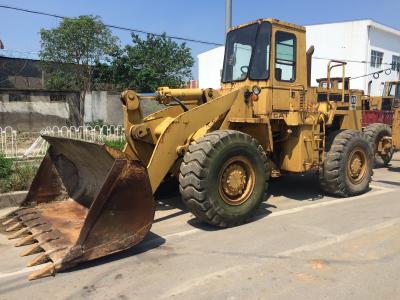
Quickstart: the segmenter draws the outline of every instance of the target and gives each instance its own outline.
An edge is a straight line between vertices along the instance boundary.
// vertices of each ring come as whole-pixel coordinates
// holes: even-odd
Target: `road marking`
[[[392,189],[384,187],[379,186],[374,186],[374,188],[377,188],[381,190],[379,190],[367,193],[362,195],[351,197],[332,200],[324,201],[326,202],[316,203],[312,204],[279,211],[274,212],[269,215],[268,215],[267,219],[273,217],[274,217],[291,214],[303,211],[309,209],[324,207],[333,205],[343,203],[354,201],[363,198],[365,198],[374,196],[395,191],[395,189]]]
[[[400,217],[392,220],[377,224],[369,227],[363,228],[356,230],[340,235],[335,235],[337,236],[327,238],[321,241],[305,245],[288,250],[279,253],[277,256],[292,256],[292,255],[300,252],[304,252],[317,250],[325,247],[331,245],[339,243],[348,240],[359,237],[366,234],[390,227],[400,224]]]
[[[161,295],[160,299],[169,299],[175,296],[181,295],[197,287],[201,287],[210,282],[214,282],[225,275],[232,273],[237,273],[241,270],[245,268],[249,268],[250,266],[249,264],[243,265],[245,264],[241,264],[230,267],[214,272],[209,273],[202,276],[187,280],[182,283],[176,287],[166,292],[165,294]]]
[[[193,234],[197,232],[204,231],[197,228],[196,228],[194,229],[193,229],[185,231],[169,234],[164,236],[163,238],[168,239],[166,238],[181,237]]]
[[[324,202],[307,205],[301,207],[297,207],[280,211],[274,212],[267,216],[266,220],[267,219],[274,217],[291,214],[299,212],[310,209],[329,206],[342,203],[354,201],[363,198],[370,197],[390,192],[395,191],[394,189],[378,186],[370,185],[370,187],[378,190],[367,193],[357,196],[345,198],[330,200]],[[196,228],[185,231],[169,234],[162,237],[165,239],[171,239],[171,238],[188,236],[199,232],[203,232],[203,230]]]
[[[297,207],[280,211],[274,212],[269,215],[267,219],[274,217],[296,213],[309,209],[324,207],[328,206],[342,203],[349,202],[363,198],[370,197],[390,192],[395,191],[395,189],[379,186],[374,185],[370,185],[370,187],[378,190],[361,195],[353,197],[338,199],[327,201],[320,203],[316,203],[300,207]],[[43,265],[38,266],[26,268],[14,272],[8,273],[0,273],[0,279],[22,274],[32,272],[43,267]],[[168,239],[187,236],[194,234],[198,232],[202,232],[203,230],[196,228],[185,231],[169,234],[162,237]],[[322,243],[335,243],[340,236],[338,237],[331,238],[315,244],[304,246],[287,251],[286,252],[290,253],[290,251],[307,251],[300,248],[315,247],[325,247],[323,246],[318,246]],[[280,255],[285,256],[282,252]]]
[[[1,273],[0,271],[0,279],[1,279],[17,275],[34,272],[35,271],[40,269],[46,266],[48,264],[42,264],[40,265],[31,267],[27,267],[22,269],[18,271],[7,273]]]

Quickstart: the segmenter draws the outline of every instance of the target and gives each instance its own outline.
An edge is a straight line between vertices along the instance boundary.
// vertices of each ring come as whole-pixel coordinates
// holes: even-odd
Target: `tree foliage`
[[[75,81],[71,83],[78,85],[80,89],[91,77],[93,66],[104,61],[114,55],[118,49],[117,44],[118,40],[98,17],[90,16],[80,16],[76,18],[67,18],[63,19],[58,27],[50,30],[41,29],[40,33],[41,37],[41,45],[40,58],[46,65],[55,66],[53,63],[75,65],[81,67],[65,66],[61,68],[57,65],[58,70],[55,73],[59,78],[62,71],[66,71],[69,81],[71,81],[71,73],[76,76]]]
[[[40,57],[47,74],[46,86],[49,88],[60,89],[69,89],[74,88],[81,91],[80,115],[83,119],[83,103],[85,93],[93,87],[93,67],[98,64],[105,61],[116,53],[118,40],[98,17],[92,16],[80,16],[76,18],[66,18],[61,21],[58,27],[49,30],[41,29],[40,33],[41,37],[41,46]]]
[[[98,17],[90,16],[81,16],[76,18],[67,18],[62,20],[57,28],[48,30],[42,29],[40,33],[41,37],[41,48],[40,55],[46,74],[46,80],[45,84],[47,88],[60,90],[65,89],[69,90],[73,89],[81,91],[79,110],[81,122],[83,122],[84,110],[84,100],[86,92],[92,89],[108,89],[121,90],[129,88],[142,92],[153,92],[158,86],[180,87],[192,77],[191,69],[195,61],[191,55],[191,49],[187,47],[185,43],[179,44],[170,39],[164,34],[160,36],[147,35],[146,39],[132,33],[132,44],[119,48],[117,39]]]
[[[108,81],[112,81],[116,85],[118,89],[124,89],[129,88],[134,89],[140,92],[153,92],[156,88],[160,86],[179,87],[191,78],[191,68],[194,63],[190,48],[187,47],[185,43],[178,44],[169,38],[164,34],[160,36],[148,35],[146,39],[142,39],[138,35],[132,34],[132,39],[133,45],[127,45],[112,61],[110,68],[103,65],[100,72],[101,76],[108,77]],[[102,79],[107,82],[107,77]]]

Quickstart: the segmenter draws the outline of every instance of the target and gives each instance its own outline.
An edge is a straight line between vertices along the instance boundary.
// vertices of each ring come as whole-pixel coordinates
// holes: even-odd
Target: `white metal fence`
[[[63,137],[74,139],[79,139],[89,141],[99,141],[103,142],[112,140],[121,141],[125,139],[124,132],[124,128],[121,124],[117,126],[111,125],[98,126],[81,126],[77,127],[73,126],[69,127],[65,126],[59,127],[57,126],[45,128],[39,132],[19,132],[11,127],[0,128],[0,153],[2,153],[9,158],[38,158],[44,156],[48,147],[48,143],[40,136],[44,134],[47,135]]]
[[[17,142],[16,144],[17,136],[17,131],[12,128],[12,127],[8,126],[4,128],[4,129],[0,127],[0,153],[2,153],[8,157],[11,157],[16,155],[17,151]]]

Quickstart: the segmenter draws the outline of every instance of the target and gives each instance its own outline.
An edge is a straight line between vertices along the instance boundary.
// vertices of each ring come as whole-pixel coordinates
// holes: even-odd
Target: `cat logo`
[[[287,112],[272,112],[272,119],[285,119],[286,115],[287,117]]]

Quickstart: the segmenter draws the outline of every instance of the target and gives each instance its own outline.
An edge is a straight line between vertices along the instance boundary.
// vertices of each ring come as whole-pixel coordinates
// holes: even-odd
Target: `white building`
[[[313,25],[306,26],[307,32],[307,47],[314,45],[315,49],[312,64],[312,85],[316,85],[316,79],[326,77],[327,68],[327,64],[330,59],[342,60],[347,61],[346,76],[353,77],[358,77],[390,68],[391,73],[388,71],[379,73],[379,78],[375,79],[373,75],[356,78],[351,80],[351,88],[356,89],[362,89],[366,94],[368,91],[368,85],[371,80],[371,95],[381,95],[384,81],[396,80],[400,77],[398,71],[400,64],[400,31],[390,27],[381,24],[369,19],[353,21]],[[224,47],[219,47],[198,55],[199,67],[199,88],[205,88],[209,87],[218,88],[220,84],[220,76],[222,67],[224,52]],[[335,69],[334,76],[341,76],[339,67]]]

